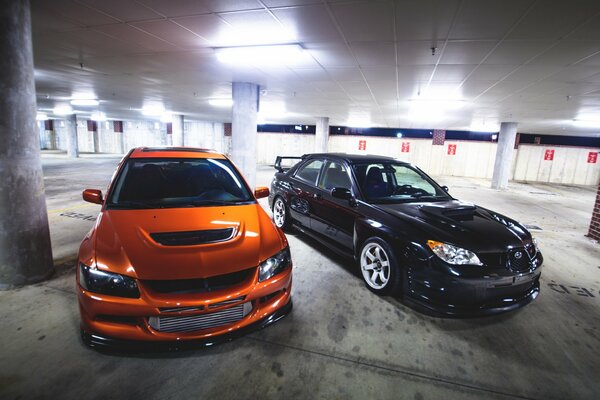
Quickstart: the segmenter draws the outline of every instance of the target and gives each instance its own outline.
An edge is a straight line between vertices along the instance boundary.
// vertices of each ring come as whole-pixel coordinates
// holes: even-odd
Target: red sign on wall
[[[544,156],[544,160],[547,160],[552,161],[554,157],[554,149],[546,149],[545,152]]]
[[[402,142],[401,151],[402,153],[406,153],[410,152],[410,142]]]
[[[589,152],[587,162],[590,163],[596,163],[598,159],[598,152]]]
[[[447,154],[450,155],[454,155],[456,154],[456,150],[457,146],[456,144],[449,144]]]
[[[358,145],[358,150],[366,150],[366,140],[359,140]]]

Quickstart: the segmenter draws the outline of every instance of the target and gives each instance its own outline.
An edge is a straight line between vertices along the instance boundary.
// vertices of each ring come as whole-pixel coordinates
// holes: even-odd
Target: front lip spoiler
[[[81,337],[84,344],[99,351],[119,353],[154,352],[167,352],[191,350],[208,347],[218,344],[228,342],[254,331],[262,329],[278,321],[288,315],[292,311],[293,305],[291,297],[287,304],[267,317],[237,330],[208,339],[198,339],[179,341],[140,341],[124,340],[91,334],[81,329]]]
[[[471,318],[488,316],[508,312],[522,307],[530,303],[537,298],[540,292],[539,278],[535,284],[524,297],[507,305],[497,304],[479,307],[475,306],[462,308],[428,303],[418,300],[408,296],[404,296],[404,302],[412,308],[425,314],[435,317],[458,318]]]

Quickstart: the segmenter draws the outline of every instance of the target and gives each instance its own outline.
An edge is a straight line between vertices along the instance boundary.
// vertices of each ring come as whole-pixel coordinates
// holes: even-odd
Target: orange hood
[[[173,208],[145,210],[104,210],[97,222],[95,236],[96,261],[98,268],[142,279],[162,280],[203,278],[230,273],[257,266],[262,261],[284,248],[287,243],[285,238],[275,226],[259,204],[221,207]],[[152,238],[150,234],[212,230],[225,228],[234,228],[234,237],[224,242],[193,245],[180,245],[168,246],[160,244]]]

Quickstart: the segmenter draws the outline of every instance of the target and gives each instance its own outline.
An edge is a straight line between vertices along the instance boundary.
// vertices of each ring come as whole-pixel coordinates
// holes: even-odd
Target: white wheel
[[[390,279],[390,259],[385,249],[378,243],[374,242],[370,242],[363,247],[360,258],[360,266],[363,277],[368,286],[376,290],[380,290],[386,287]]]
[[[273,205],[273,220],[276,226],[283,229],[287,227],[287,208],[282,198],[278,197],[275,201]]]

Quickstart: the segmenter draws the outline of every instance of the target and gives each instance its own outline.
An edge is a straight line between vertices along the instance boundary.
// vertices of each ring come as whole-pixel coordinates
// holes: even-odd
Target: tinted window
[[[302,166],[295,172],[295,177],[313,185],[316,185],[317,179],[321,168],[323,164],[323,160],[313,160]]]
[[[330,190],[337,187],[351,189],[351,182],[346,167],[342,163],[330,161],[327,165],[324,171],[323,176],[321,180],[320,187],[326,190]]]
[[[409,166],[393,162],[384,162],[382,163],[367,163],[354,165],[353,168],[362,192],[368,201],[385,203],[394,202],[449,200],[450,196],[433,181],[419,171]]]
[[[236,203],[254,201],[242,179],[228,160],[220,159],[129,159],[124,167],[109,198],[108,206],[116,208],[154,208],[235,204]]]

